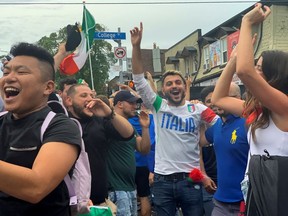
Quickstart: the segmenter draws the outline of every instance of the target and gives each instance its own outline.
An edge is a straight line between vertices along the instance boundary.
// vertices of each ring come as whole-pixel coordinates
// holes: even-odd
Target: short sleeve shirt
[[[50,110],[49,106],[18,120],[13,119],[12,113],[8,113],[0,118],[0,160],[23,167],[32,168],[35,159],[42,145],[44,145],[49,142],[61,142],[78,146],[80,152],[81,138],[79,130],[76,124],[66,116],[62,114],[57,114],[51,121],[43,135],[43,142],[40,141],[40,129],[46,116]],[[33,215],[50,216],[66,216],[70,215],[69,196],[67,188],[63,180],[53,191],[37,204],[32,204],[22,200],[15,198],[0,191],[0,215],[10,216],[29,216]],[[63,157],[66,155],[63,152]]]

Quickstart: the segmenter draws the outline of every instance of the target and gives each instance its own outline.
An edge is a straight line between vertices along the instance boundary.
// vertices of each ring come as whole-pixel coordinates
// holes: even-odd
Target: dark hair
[[[207,96],[209,94],[214,91],[215,87],[216,86],[208,86],[204,88],[203,88],[200,93],[201,100],[204,104],[205,103],[205,99]]]
[[[44,64],[44,69],[40,71],[43,72],[43,80],[55,80],[54,60],[53,56],[46,50],[43,48],[36,45],[24,42],[22,42],[12,46],[10,52],[14,57],[19,56],[27,56],[34,57],[43,63],[47,63],[50,67],[46,67]]]
[[[161,78],[162,83],[162,87],[164,85],[164,81],[167,76],[173,76],[177,75],[180,76],[184,84],[185,85],[186,85],[186,81],[182,74],[178,71],[174,70],[168,70],[170,71],[166,71]]]
[[[288,94],[288,53],[286,52],[281,51],[277,50],[270,50],[268,51],[263,51],[261,55],[263,59],[262,66],[262,70],[267,82],[273,87],[277,89],[285,94]]]
[[[262,71],[266,81],[274,88],[282,92],[287,95],[288,93],[288,53],[282,51],[276,50],[271,50],[267,51],[263,51],[260,56],[263,58],[262,65]],[[255,118],[251,123],[251,128],[252,138],[256,140],[255,133],[256,128],[265,128],[269,126],[269,116],[271,115],[271,111],[261,105],[257,98],[255,98],[247,89],[247,98],[245,102],[245,106],[244,110],[243,115],[247,117],[253,113],[257,113],[257,117],[260,115],[258,109],[261,108],[263,114],[258,118]]]
[[[68,89],[67,93],[67,96],[70,96],[75,94],[76,93],[76,89],[79,85],[80,86],[84,84],[75,84],[71,85],[72,86]]]
[[[68,90],[67,92],[67,96],[71,96],[75,94],[76,92],[76,88],[80,86],[85,86],[89,88],[91,88],[85,84],[81,84],[77,83],[72,85],[71,86]]]
[[[64,86],[66,85],[70,85],[77,84],[77,80],[75,78],[67,77],[68,78],[64,78],[59,81],[59,90],[63,92],[64,90]]]

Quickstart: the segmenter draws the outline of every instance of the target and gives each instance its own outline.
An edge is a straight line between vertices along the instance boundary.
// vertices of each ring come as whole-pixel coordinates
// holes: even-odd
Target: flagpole
[[[89,60],[90,70],[91,80],[92,90],[96,90],[94,88],[93,70],[92,67],[92,63],[90,51],[91,50],[90,48],[90,44],[88,32],[87,17],[86,12],[85,1],[83,1],[83,5],[85,9],[84,13],[85,17],[86,30],[85,35],[88,45],[89,50],[88,51]]]

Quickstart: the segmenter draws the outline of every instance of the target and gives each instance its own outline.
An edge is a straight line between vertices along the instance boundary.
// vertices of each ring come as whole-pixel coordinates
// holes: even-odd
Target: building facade
[[[196,30],[185,38],[173,46],[169,48],[165,54],[165,70],[178,70],[185,76],[191,75],[193,81],[190,92],[191,99],[199,99],[200,92],[205,86],[214,85],[226,65],[232,51],[238,42],[240,28],[243,15],[255,7],[251,6],[215,28],[203,35],[201,35],[201,30]],[[254,48],[255,58],[256,59],[260,56],[262,51],[274,49],[286,51],[288,52],[288,3],[284,1],[278,1],[276,3],[270,2],[264,4],[270,6],[272,13],[264,22],[253,27],[253,33],[257,33],[257,40]],[[244,87],[238,77],[236,75],[233,81],[240,85],[242,91],[244,91]]]

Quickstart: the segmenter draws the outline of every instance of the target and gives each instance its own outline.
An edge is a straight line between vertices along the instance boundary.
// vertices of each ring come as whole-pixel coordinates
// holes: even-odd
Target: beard
[[[225,118],[230,114],[228,113],[227,112],[223,110],[224,111],[219,111],[221,112],[217,111],[216,114],[222,118]]]
[[[177,101],[174,100],[170,95],[170,94],[165,92],[164,95],[165,97],[171,105],[178,106],[180,105],[185,97],[185,94],[183,93],[181,93],[181,100]]]
[[[83,119],[83,120],[91,118],[91,115],[89,115],[84,112],[84,108],[81,106],[77,104],[73,103],[72,105],[74,113],[81,119]]]
[[[136,110],[132,112],[130,111],[128,111],[124,109],[123,112],[124,117],[123,115],[123,117],[128,118],[126,119],[131,118],[135,116],[136,116]]]

